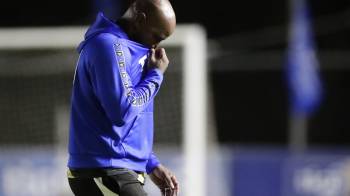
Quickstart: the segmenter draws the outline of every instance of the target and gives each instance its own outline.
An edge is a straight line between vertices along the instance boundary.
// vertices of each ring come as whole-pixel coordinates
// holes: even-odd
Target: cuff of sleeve
[[[147,174],[153,173],[152,172],[158,165],[160,165],[160,162],[157,158],[153,156],[151,159],[150,158],[146,166],[146,170]]]
[[[148,72],[147,76],[148,78],[152,78],[153,82],[155,79],[155,83],[156,82],[160,85],[162,83],[163,79],[163,74],[161,70],[156,68],[152,68],[154,69],[150,69]]]

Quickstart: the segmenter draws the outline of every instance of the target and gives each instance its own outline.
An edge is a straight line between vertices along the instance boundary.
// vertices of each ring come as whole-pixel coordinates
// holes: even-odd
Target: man
[[[95,22],[85,34],[85,39],[79,46],[80,57],[77,64],[72,94],[71,119],[69,145],[68,178],[71,189],[75,195],[92,196],[107,195],[132,196],[147,195],[143,189],[144,177],[144,172],[148,173],[153,182],[160,188],[163,195],[177,195],[179,191],[179,186],[175,176],[166,168],[162,166],[152,150],[153,140],[153,100],[160,87],[169,62],[164,48],[156,48],[160,42],[172,34],[176,25],[175,15],[169,0],[135,0],[124,15],[115,23],[105,17],[100,12]]]

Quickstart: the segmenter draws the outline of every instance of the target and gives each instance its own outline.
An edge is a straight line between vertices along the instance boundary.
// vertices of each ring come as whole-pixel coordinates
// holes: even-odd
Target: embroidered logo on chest
[[[142,68],[143,69],[146,62],[147,56],[148,55],[144,55],[143,57],[139,59],[138,64],[139,62],[139,66],[140,64]]]

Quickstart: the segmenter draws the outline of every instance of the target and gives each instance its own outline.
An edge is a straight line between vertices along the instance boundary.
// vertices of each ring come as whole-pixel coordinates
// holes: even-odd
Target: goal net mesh
[[[64,111],[67,111],[66,118],[69,118],[70,100],[74,70],[78,54],[74,49],[40,49],[10,50],[2,49],[0,52],[0,87],[1,91],[0,98],[0,143],[2,146],[9,145],[47,145],[66,144],[66,141],[58,141],[67,137],[57,137],[57,135],[63,134],[67,135],[69,126],[68,124],[58,126],[66,129],[57,131],[57,117],[56,113],[58,107],[65,107]],[[160,90],[155,100],[154,109],[155,117],[154,121],[155,125],[155,144],[181,145],[182,111],[182,78],[181,49],[177,47],[168,47],[167,52],[168,56],[171,61]]]

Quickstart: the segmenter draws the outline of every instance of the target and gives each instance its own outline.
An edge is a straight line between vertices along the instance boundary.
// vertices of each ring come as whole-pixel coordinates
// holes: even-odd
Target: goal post
[[[183,182],[181,182],[182,193],[186,196],[201,196],[206,195],[206,186],[207,138],[208,126],[207,97],[208,93],[207,66],[207,41],[205,29],[199,25],[195,24],[179,24],[173,35],[160,44],[165,47],[176,47],[181,49],[182,76],[180,80],[183,85],[181,89],[182,100],[181,109],[182,124],[181,125],[181,149],[183,157]],[[66,50],[74,50],[82,40],[87,27],[83,26],[77,27],[57,27],[23,28],[10,28],[0,29],[0,50],[14,51],[29,50],[57,50],[61,49]],[[52,69],[50,65],[31,68],[27,66],[17,67],[14,69],[12,65],[8,65],[0,62],[0,76],[17,75],[50,75],[57,71],[74,74],[75,64],[64,63],[59,67]],[[59,122],[68,123],[64,114],[68,110],[60,108],[59,114],[60,118]],[[63,127],[66,125],[57,125]],[[63,144],[67,141],[61,141]],[[60,58],[56,56],[56,60]],[[65,137],[57,137],[65,139]]]
[[[184,123],[183,130],[184,169],[185,187],[185,196],[201,196],[205,195],[206,189],[205,181],[206,179],[205,173],[206,175],[207,133],[207,91],[208,87],[207,72],[207,42],[205,30],[201,27],[197,25],[184,25],[178,27],[173,36],[164,42],[164,45],[177,45],[183,48],[183,69],[184,75],[183,79],[184,89],[183,98],[184,102],[183,107],[183,119]]]

